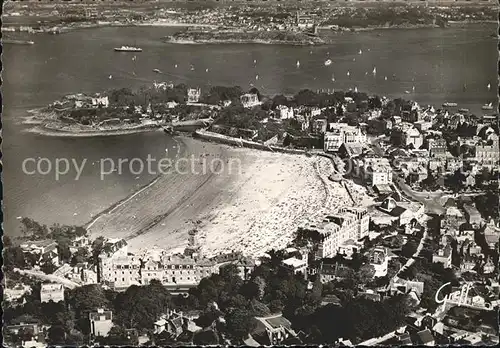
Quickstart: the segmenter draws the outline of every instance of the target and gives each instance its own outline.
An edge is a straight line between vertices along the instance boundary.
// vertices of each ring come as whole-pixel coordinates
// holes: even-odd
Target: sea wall
[[[295,149],[290,149],[272,145],[266,145],[262,143],[247,140],[238,138],[231,137],[208,131],[203,129],[199,129],[194,132],[195,137],[206,140],[222,143],[227,145],[250,148],[274,152],[279,152],[293,154],[304,154],[307,152],[305,150]]]

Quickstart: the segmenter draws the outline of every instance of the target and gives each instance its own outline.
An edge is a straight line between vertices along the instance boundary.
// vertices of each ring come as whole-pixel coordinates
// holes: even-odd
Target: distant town
[[[367,4],[351,2],[347,5],[332,3],[306,3],[282,5],[278,2],[268,5],[259,3],[230,6],[211,2],[184,7],[189,4],[170,2],[162,4],[154,2],[141,2],[132,6],[127,3],[127,10],[122,10],[118,3],[89,4],[40,2],[27,5],[22,2],[9,2],[4,13],[4,22],[2,30],[7,33],[20,32],[37,33],[46,32],[57,34],[74,29],[101,26],[147,25],[160,26],[178,26],[195,27],[187,31],[183,28],[178,35],[170,38],[169,42],[187,41],[202,42],[265,42],[295,44],[320,44],[329,39],[323,31],[347,31],[390,28],[444,27],[458,23],[497,21],[496,5],[492,3],[473,4],[469,6],[448,6],[429,2],[424,5],[392,4]]]
[[[203,228],[192,228],[184,252],[172,252],[158,247],[134,254],[125,239],[91,238],[84,226],[45,226],[27,217],[20,217],[23,235],[13,240],[5,236],[4,340],[7,346],[39,347],[50,345],[154,345],[219,344],[256,346],[267,345],[332,344],[345,345],[498,345],[498,247],[500,236],[498,201],[499,128],[492,104],[482,106],[485,115],[475,115],[450,100],[439,106],[424,106],[410,100],[385,98],[356,91],[302,90],[293,95],[264,96],[256,87],[244,92],[240,87],[215,86],[203,91],[200,87],[157,82],[138,91],[123,88],[94,95],[71,95],[42,110],[45,127],[64,132],[107,131],[132,127],[162,128],[173,136],[193,136],[205,141],[263,150],[326,158],[334,169],[321,179],[326,188],[334,185],[347,191],[350,203],[335,210],[325,209],[303,219],[294,228],[292,241],[258,254],[242,251],[207,254],[199,238]]]

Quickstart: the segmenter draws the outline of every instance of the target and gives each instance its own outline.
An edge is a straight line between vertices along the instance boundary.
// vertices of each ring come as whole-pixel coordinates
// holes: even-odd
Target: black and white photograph
[[[1,135],[3,346],[9,348],[129,346],[439,346],[495,346],[499,344],[499,266],[500,219],[499,198],[499,2],[494,0],[5,0],[2,9],[2,44]]]

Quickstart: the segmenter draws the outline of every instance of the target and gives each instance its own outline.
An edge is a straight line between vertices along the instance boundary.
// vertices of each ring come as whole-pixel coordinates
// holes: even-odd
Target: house
[[[358,161],[358,166],[360,170],[363,181],[368,185],[372,186],[383,185],[387,185],[392,183],[393,177],[393,171],[387,158],[376,157],[372,156],[368,157],[368,156]]]
[[[241,279],[246,280],[251,275],[254,270],[260,263],[260,261],[258,262],[248,257],[241,256],[236,260],[231,262],[232,264],[236,266],[239,271],[239,275]]]
[[[28,241],[21,244],[20,246],[24,253],[27,253],[38,256],[37,264],[42,265],[40,264],[51,263],[56,266],[60,265],[59,264],[59,258],[57,248],[57,243],[52,240],[42,240],[38,241]]]
[[[111,329],[113,325],[112,318],[112,311],[107,311],[103,309],[99,309],[95,312],[90,312],[89,315],[90,327],[90,331],[93,336],[99,336],[106,337]]]
[[[334,152],[338,151],[341,145],[345,143],[348,144],[354,143],[367,144],[367,136],[365,132],[359,127],[355,127],[351,126],[346,123],[331,123],[328,130],[325,134],[324,145],[324,152]]]
[[[415,338],[414,343],[418,345],[430,346],[434,346],[435,345],[435,341],[434,337],[429,329],[424,329],[426,330],[419,331],[415,336]]]
[[[432,262],[435,263],[442,263],[445,269],[446,268],[451,268],[452,255],[452,251],[450,246],[448,244],[447,246],[443,248],[438,250],[437,254],[434,254],[432,258]]]
[[[294,345],[301,344],[300,340],[297,339],[297,335],[291,327],[290,321],[282,316],[282,313],[264,317],[255,317],[256,326],[251,332],[248,339],[244,341],[245,345],[255,347],[260,346],[283,345],[289,344]]]
[[[51,283],[49,284],[41,284],[40,296],[40,300],[42,303],[51,301],[55,302],[59,302],[64,301],[64,289],[62,284]]]
[[[447,144],[445,140],[441,138],[436,139],[432,139],[432,138],[427,140],[427,145],[429,152],[430,156],[435,158],[436,157],[441,158],[446,157],[447,149]]]
[[[92,106],[95,107],[103,107],[107,108],[109,105],[109,100],[107,96],[103,97],[97,96],[99,97],[92,98]]]
[[[260,102],[257,94],[249,93],[248,93],[240,96],[240,100],[244,108],[251,108],[261,104]]]
[[[423,144],[423,137],[419,130],[413,127],[403,132],[402,137],[402,141],[403,145],[412,147],[415,149],[419,149]]]
[[[378,207],[378,209],[386,214],[393,216],[394,220],[398,221],[399,226],[403,226],[407,224],[415,217],[415,213],[411,210],[404,207],[400,204],[400,205],[391,197],[387,197]]]
[[[307,270],[308,264],[307,255],[306,255],[301,258],[292,257],[282,261],[285,267],[291,270],[296,274],[301,274],[305,276],[307,275]]]
[[[193,89],[195,88],[191,88],[187,90],[188,98],[188,103],[198,103],[201,95],[201,89],[199,88]]]
[[[477,226],[481,224],[483,220],[482,219],[481,215],[475,206],[467,204],[464,204],[463,209],[465,213],[465,219],[466,217],[468,223],[474,226]]]
[[[375,271],[375,277],[382,277],[387,275],[388,265],[388,256],[387,249],[383,247],[376,247],[370,252],[369,259],[369,263],[374,267]]]
[[[312,132],[315,134],[323,134],[326,132],[328,124],[326,119],[317,119],[313,121],[312,128]]]
[[[197,327],[192,320],[181,311],[172,310],[168,310],[167,313],[162,315],[159,320],[154,323],[154,334],[160,334],[166,332],[170,334],[174,339],[180,336],[183,332],[189,328],[191,332],[192,331],[196,331],[202,328]],[[193,330],[194,327],[198,328]]]
[[[475,175],[474,173],[469,171],[470,172],[465,173],[464,176],[462,183],[466,188],[471,188],[475,187],[476,183]]]
[[[294,117],[294,110],[292,107],[288,107],[284,105],[280,105],[276,107],[276,111],[279,115],[279,118],[282,120],[286,119],[290,119]]]

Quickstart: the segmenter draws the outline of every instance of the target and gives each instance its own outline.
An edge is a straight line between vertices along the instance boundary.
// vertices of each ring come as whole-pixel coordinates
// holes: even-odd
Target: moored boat
[[[122,47],[114,48],[114,51],[121,52],[142,52],[142,48],[127,46],[120,46]]]
[[[482,110],[493,110],[493,106],[492,103],[488,103],[490,104],[486,104],[482,106]]]
[[[456,107],[458,104],[454,102],[446,102],[441,105],[444,107]]]

